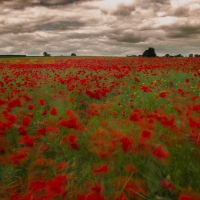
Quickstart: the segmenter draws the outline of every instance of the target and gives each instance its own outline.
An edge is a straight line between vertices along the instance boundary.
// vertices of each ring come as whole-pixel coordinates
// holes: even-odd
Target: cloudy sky
[[[102,55],[123,56],[133,54],[137,55],[141,54],[149,47],[154,47],[158,56],[162,56],[167,53],[174,55],[180,54],[187,56],[191,53],[196,54],[200,54],[200,0],[0,0],[0,54],[13,54],[42,55],[45,50],[53,56],[60,55],[69,55],[73,52],[79,55]]]

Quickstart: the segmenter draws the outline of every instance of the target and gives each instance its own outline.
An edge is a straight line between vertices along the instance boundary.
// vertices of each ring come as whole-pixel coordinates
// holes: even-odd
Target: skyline
[[[49,53],[53,56],[65,55],[69,55],[73,52],[81,56],[87,55],[96,56],[115,56],[140,55],[149,47],[155,48],[156,53],[159,57],[167,54],[174,55],[181,54],[186,57],[190,54],[200,54],[200,20],[198,16],[200,16],[200,4],[199,0],[115,0],[113,4],[111,0],[13,0],[0,0],[0,6],[1,10],[0,17],[0,54],[23,54],[35,56],[42,56],[45,51]]]

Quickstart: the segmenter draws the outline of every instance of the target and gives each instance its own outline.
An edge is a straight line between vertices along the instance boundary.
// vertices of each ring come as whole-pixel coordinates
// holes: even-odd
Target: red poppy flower
[[[46,115],[47,113],[46,109],[45,111],[44,109],[42,112],[42,115]]]
[[[153,137],[153,133],[152,132],[147,130],[143,130],[141,136],[142,138],[149,139]]]
[[[122,148],[123,152],[127,153],[128,151],[132,150],[133,146],[132,138],[128,137],[125,137],[120,140],[120,141],[122,145]]]
[[[104,165],[102,167],[92,170],[93,173],[103,173],[108,172],[108,166]]]
[[[43,106],[46,104],[44,100],[45,99],[39,99],[38,103]]]
[[[128,200],[124,194],[121,194],[121,195],[115,198],[115,200]]]
[[[179,198],[179,200],[196,200],[190,196],[186,195],[181,195]]]
[[[23,137],[19,140],[19,144],[20,143],[24,144],[30,147],[32,147],[34,144],[34,140],[30,137],[32,136],[26,135],[22,135],[24,136],[20,136]]]
[[[45,128],[42,128],[35,130],[42,135],[45,135],[47,131],[47,129]]]
[[[28,109],[31,110],[35,109],[34,108],[34,106],[35,105],[32,104],[28,105]]]
[[[12,162],[12,163],[16,165],[20,163],[19,162],[27,157],[27,154],[23,152],[22,153],[18,153],[13,155],[11,155],[10,159]]]
[[[51,114],[53,115],[57,115],[58,113],[56,109],[56,108],[53,107],[50,111]]]
[[[169,156],[169,154],[161,145],[157,147],[152,151],[152,153],[155,157],[163,159],[161,158],[168,158]]]
[[[24,117],[22,123],[23,126],[29,126],[29,125],[31,121],[32,120],[28,117]]]

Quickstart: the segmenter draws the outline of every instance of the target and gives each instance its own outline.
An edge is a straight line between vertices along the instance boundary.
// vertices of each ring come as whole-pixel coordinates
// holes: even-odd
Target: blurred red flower
[[[104,173],[108,172],[108,166],[104,165],[99,168],[92,170],[93,173]]]
[[[121,195],[115,198],[115,200],[128,200],[124,194],[121,194]]]
[[[19,143],[25,144],[26,145],[30,147],[32,147],[34,144],[34,140],[30,137],[32,136],[27,135],[23,135],[23,137],[22,135],[20,140],[19,138]]]
[[[27,156],[27,154],[23,152],[19,153],[18,153],[10,156],[10,158],[11,162],[15,165],[18,165],[19,164],[21,160],[25,159]]]
[[[122,148],[123,152],[127,153],[128,151],[133,150],[133,139],[130,137],[123,137],[120,141],[122,145]]]
[[[35,105],[32,104],[28,105],[28,109],[31,110],[35,109],[34,108],[34,106]]]
[[[53,107],[50,111],[51,114],[53,115],[57,115],[58,113],[56,109],[56,108]]]
[[[152,152],[152,153],[155,157],[163,159],[161,158],[168,158],[169,157],[169,153],[164,149],[164,146],[163,148],[160,144],[159,146],[155,148]]]
[[[38,103],[43,106],[46,105],[45,101],[43,100],[45,99],[39,99]]]
[[[187,195],[181,195],[179,198],[179,200],[195,200],[195,199]]]
[[[32,120],[28,117],[24,117],[22,121],[22,125],[25,126],[29,126],[29,125],[31,121]]]
[[[147,130],[143,130],[141,136],[142,138],[149,139],[153,137],[153,133],[152,132]]]

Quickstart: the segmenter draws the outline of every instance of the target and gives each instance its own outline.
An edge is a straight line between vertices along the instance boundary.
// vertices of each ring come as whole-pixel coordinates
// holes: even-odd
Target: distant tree
[[[46,52],[44,52],[43,55],[46,56],[52,56]]]
[[[193,54],[189,54],[189,57],[193,57]]]
[[[180,54],[179,54],[174,57],[184,57]]]
[[[76,54],[74,53],[72,53],[71,56],[76,56]]]
[[[165,57],[169,57],[171,55],[167,54],[166,53]]]
[[[195,55],[194,57],[200,57],[200,55],[196,54]]]
[[[149,47],[149,49],[144,51],[143,55],[141,56],[146,57],[156,57],[155,49],[151,47]]]
[[[46,56],[47,56],[47,52],[44,52],[43,55]]]

